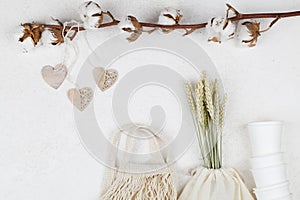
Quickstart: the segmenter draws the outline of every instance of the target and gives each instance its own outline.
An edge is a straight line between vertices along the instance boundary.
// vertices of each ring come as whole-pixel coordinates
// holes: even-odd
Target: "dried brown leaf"
[[[63,23],[58,19],[51,17],[52,20],[57,22],[60,26],[63,26]]]
[[[178,24],[182,18],[184,16],[180,14],[180,10],[178,10],[177,15],[175,21],[176,19],[176,24]]]
[[[124,32],[125,31],[133,33],[126,39],[130,42],[132,42],[138,39],[142,33],[143,32],[143,28],[142,26],[137,19],[133,16],[128,16],[128,18],[131,22],[134,27],[134,29],[128,28],[123,28]]]
[[[51,44],[54,45],[58,45],[64,42],[64,38],[62,32],[62,28],[54,28],[50,29],[50,30],[52,34],[55,39]]]
[[[162,15],[172,20],[177,24],[179,23],[183,16],[183,15],[180,14],[180,10],[177,10],[177,14],[175,18],[174,19],[173,15],[167,13]]]
[[[101,12],[93,14],[92,17],[98,17],[98,24],[97,28],[99,28],[102,23],[104,19],[104,16],[102,10]]]
[[[139,38],[142,33],[141,31],[136,31],[138,32],[134,32],[130,35],[131,36],[126,39],[130,42],[131,42],[135,41]]]
[[[98,25],[100,26],[102,24],[104,17],[102,14],[101,15],[98,20]]]
[[[176,17],[174,13],[173,14],[169,13],[164,13],[163,16],[175,22],[173,23],[175,24],[179,24],[180,20],[182,19],[183,15],[181,15],[180,10],[176,10]],[[173,28],[161,28],[162,32],[167,34],[173,31],[175,29]],[[186,29],[186,34],[183,35],[185,35],[189,34],[187,30]]]
[[[23,33],[22,37],[19,38],[19,41],[22,42],[29,37],[31,37],[30,29],[30,25],[28,24],[24,24],[22,25],[23,27]]]
[[[41,37],[41,34],[44,30],[44,28],[37,24],[33,24],[27,23],[22,25],[23,27],[23,36],[19,38],[19,41],[22,42],[29,37],[31,38],[34,45],[37,45]]]
[[[149,34],[151,34],[159,28],[152,28],[154,29],[147,30],[143,30],[143,32],[145,32]]]
[[[220,43],[222,42],[218,39],[220,38],[215,37],[211,37],[213,38],[208,39],[208,42],[215,42]]]
[[[165,29],[167,28],[163,28],[162,31],[162,32],[167,34],[173,31],[174,29],[175,28],[171,28]]]
[[[132,29],[128,27],[125,27],[121,29],[124,31],[127,32],[132,32]]]
[[[142,26],[137,19],[133,16],[128,16],[129,19],[137,31],[141,31],[140,30],[142,31]]]
[[[259,36],[261,36],[260,31],[260,23],[258,22],[247,22],[249,21],[242,23],[243,26],[244,24],[247,28],[249,33],[252,38],[248,40],[242,40],[242,42],[247,43],[249,43],[249,47],[252,47],[256,45],[257,41]]]
[[[109,18],[110,16],[110,18],[113,22],[116,21],[117,21],[112,14],[108,11],[104,12],[103,10],[102,12],[104,16],[104,14],[107,15]]]
[[[170,19],[171,19],[175,22],[176,22],[176,18],[175,20],[174,17],[170,14],[164,14],[162,15]]]
[[[87,2],[85,6],[86,8],[91,4],[93,3],[95,5],[99,8],[101,8],[100,5],[93,1],[88,1],[90,2]]]
[[[192,29],[187,30],[189,29],[185,29],[186,32],[182,35],[184,36],[188,35],[192,33],[197,29],[194,28],[190,28]]]
[[[31,37],[34,43],[35,46],[39,41],[41,37],[41,30],[39,26],[37,25],[32,25],[32,33]]]

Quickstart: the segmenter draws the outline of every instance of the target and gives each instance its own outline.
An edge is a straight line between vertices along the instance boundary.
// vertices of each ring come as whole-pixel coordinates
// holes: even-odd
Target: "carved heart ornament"
[[[66,66],[62,64],[59,64],[54,67],[53,67],[49,65],[44,66],[41,71],[42,76],[46,83],[50,86],[55,89],[59,88],[61,84],[62,84],[65,79],[67,75],[67,70]]]
[[[79,89],[73,88],[68,90],[67,95],[69,99],[73,104],[75,107],[81,111],[83,111],[89,104],[92,101],[93,97],[93,91],[92,89],[88,87],[86,87]]]
[[[101,67],[96,67],[98,68],[94,68],[93,73],[95,81],[97,85],[100,89],[102,91],[104,91],[108,89],[117,81],[118,77],[118,71],[114,69],[110,69],[106,70],[105,69]]]

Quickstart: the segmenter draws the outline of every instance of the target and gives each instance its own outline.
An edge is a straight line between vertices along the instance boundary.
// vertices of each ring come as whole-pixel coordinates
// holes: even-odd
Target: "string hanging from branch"
[[[142,22],[133,16],[128,16],[123,20],[118,20],[108,11],[103,11],[100,5],[92,1],[84,3],[80,8],[80,15],[82,22],[78,27],[70,26],[65,26],[59,19],[53,19],[53,23],[49,24],[39,23],[25,23],[21,25],[22,31],[18,41],[23,42],[29,39],[34,46],[47,43],[55,46],[65,42],[65,39],[73,40],[79,32],[91,29],[101,29],[107,27],[118,26],[124,31],[130,33],[130,36],[127,38],[130,43],[136,40],[145,32],[150,34],[155,31],[161,31],[166,34],[178,29],[184,30],[183,36],[189,35],[198,29],[206,28],[210,33],[208,41],[216,42],[220,43],[224,40],[231,39],[235,37],[237,29],[237,22],[242,21],[241,26],[245,27],[249,35],[247,39],[241,41],[251,47],[255,46],[262,33],[268,31],[279,19],[291,17],[300,16],[300,11],[273,13],[242,13],[229,4],[226,4],[227,9],[225,17],[214,17],[208,22],[192,24],[181,24],[180,22],[183,17],[181,10],[169,8],[163,10],[159,17],[158,23]],[[260,22],[254,21],[252,19],[274,19],[267,27],[263,29],[261,27]],[[43,42],[46,38],[47,42]]]

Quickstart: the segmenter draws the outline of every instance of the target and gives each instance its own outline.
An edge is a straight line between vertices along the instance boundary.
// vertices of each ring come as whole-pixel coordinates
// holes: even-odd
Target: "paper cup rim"
[[[249,122],[247,125],[247,127],[259,125],[283,125],[284,122],[282,121],[252,121],[254,122]]]

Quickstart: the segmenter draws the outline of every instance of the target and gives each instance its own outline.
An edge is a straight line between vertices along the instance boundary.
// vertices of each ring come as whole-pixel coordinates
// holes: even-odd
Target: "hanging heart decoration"
[[[87,108],[87,107],[92,100],[93,98],[93,91],[92,89],[88,87],[86,87],[79,89],[73,88],[68,90],[67,95],[69,99],[73,104],[75,107],[81,111],[82,111]]]
[[[41,71],[42,76],[46,83],[50,86],[55,89],[58,89],[65,79],[67,75],[67,69],[65,65],[61,64],[58,64],[54,67],[53,67],[49,65],[44,66]]]
[[[100,67],[95,67],[93,71],[94,78],[97,85],[101,91],[104,91],[108,89],[117,81],[118,77],[118,71],[114,69],[110,69],[106,70],[104,68]]]

